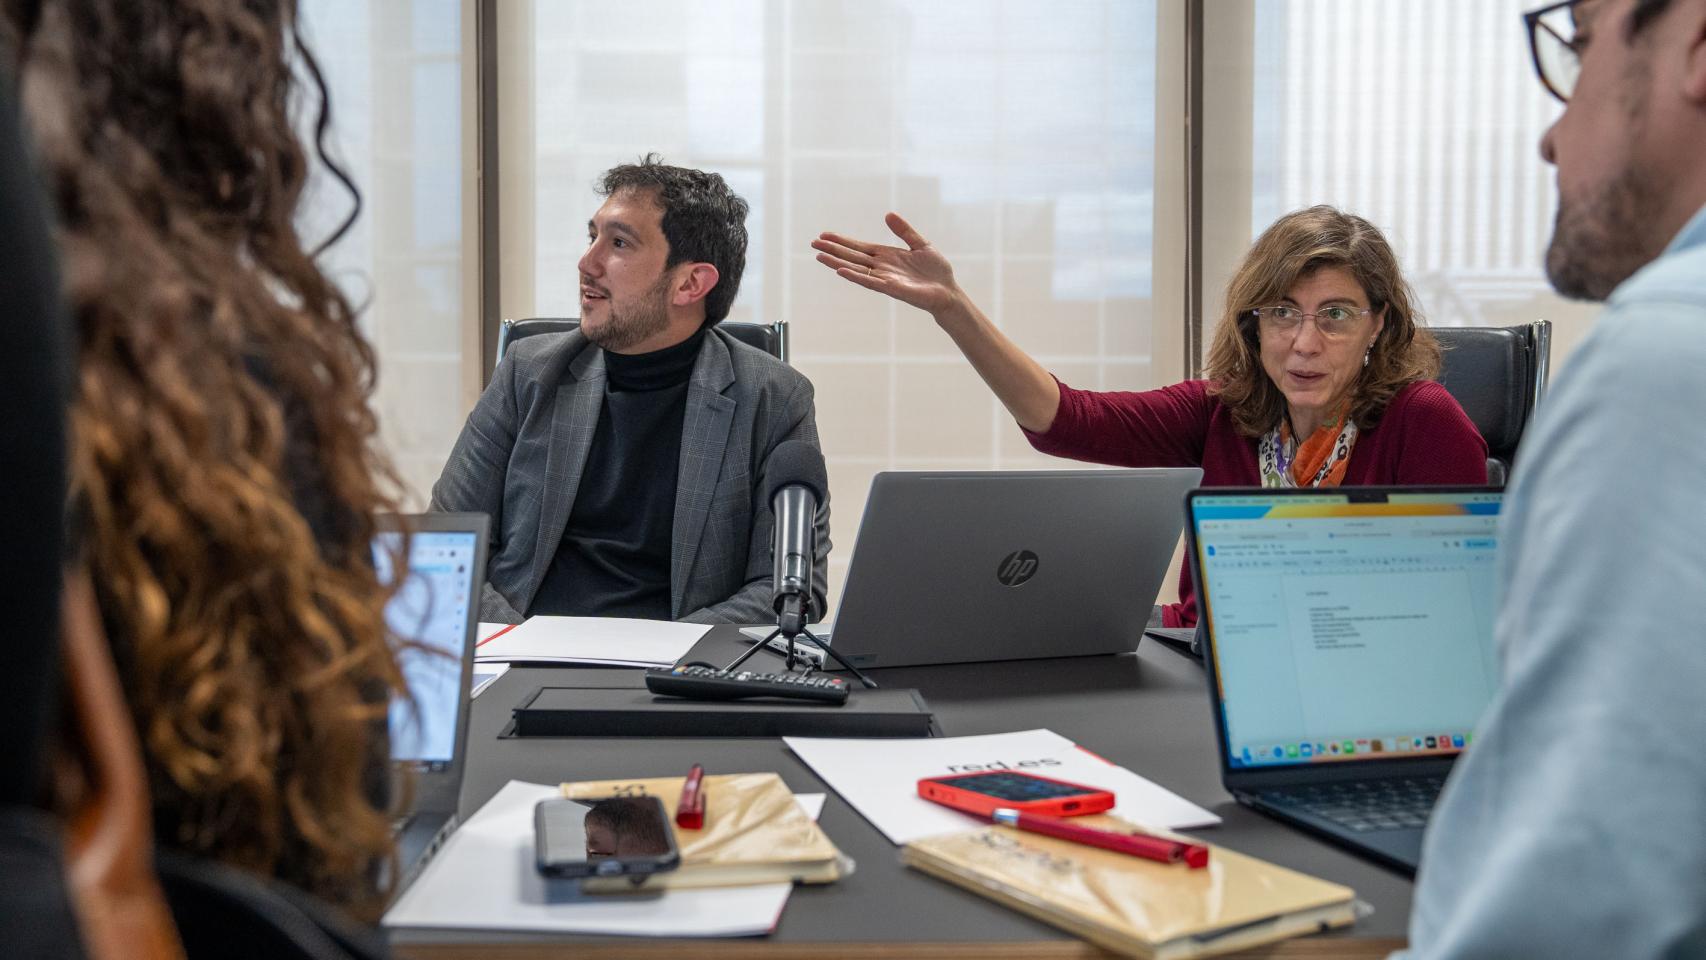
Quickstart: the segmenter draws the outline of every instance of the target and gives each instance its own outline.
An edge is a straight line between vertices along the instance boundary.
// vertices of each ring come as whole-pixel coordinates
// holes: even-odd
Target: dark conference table
[[[561,683],[575,667],[517,667],[498,679],[473,702],[461,814],[469,817],[510,779],[549,783],[571,780],[679,776],[697,761],[714,773],[777,771],[794,791],[829,794],[819,822],[834,842],[858,863],[854,874],[831,886],[796,886],[776,930],[769,937],[691,941],[464,931],[395,930],[392,941],[399,955],[430,960],[453,958],[640,957],[1056,958],[1108,956],[1101,950],[1033,919],[902,866],[897,849],[775,739],[501,738],[514,706],[542,685]],[[1340,958],[1381,957],[1403,945],[1413,890],[1408,879],[1236,805],[1220,786],[1213,728],[1202,667],[1152,639],[1145,639],[1136,654],[889,669],[871,672],[883,686],[915,687],[923,693],[946,737],[1047,728],[1216,812],[1225,823],[1198,833],[1209,841],[1350,886],[1375,912],[1347,930],[1286,941],[1234,956]],[[695,650],[695,657],[724,663],[742,649],[735,627],[716,627]]]

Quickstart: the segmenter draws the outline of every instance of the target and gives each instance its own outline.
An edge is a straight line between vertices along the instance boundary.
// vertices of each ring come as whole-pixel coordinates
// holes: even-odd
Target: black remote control
[[[652,693],[685,698],[712,700],[732,700],[760,697],[771,697],[843,704],[849,697],[849,687],[839,678],[793,674],[775,674],[741,671],[732,673],[711,667],[690,665],[648,669],[646,673],[646,686]]]

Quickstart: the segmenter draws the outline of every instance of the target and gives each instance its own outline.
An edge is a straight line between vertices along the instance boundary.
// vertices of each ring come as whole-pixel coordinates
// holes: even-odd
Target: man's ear
[[[1706,2],[1696,1],[1686,12],[1682,26],[1686,29],[1688,36],[1684,66],[1683,85],[1684,94],[1699,108],[1706,108]]]
[[[674,306],[688,306],[704,299],[720,280],[720,275],[716,267],[709,263],[696,262],[685,265],[676,281],[671,301]]]

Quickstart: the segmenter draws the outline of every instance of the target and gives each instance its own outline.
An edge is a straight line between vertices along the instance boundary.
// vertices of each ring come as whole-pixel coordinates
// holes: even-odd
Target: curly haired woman
[[[384,737],[385,706],[401,681],[382,618],[385,597],[368,553],[375,513],[394,509],[394,474],[374,448],[375,420],[369,404],[375,362],[349,305],[312,258],[294,227],[310,162],[290,123],[297,65],[315,83],[323,131],[328,109],[318,68],[298,37],[295,3],[221,0],[45,0],[0,6],[0,63],[15,72],[24,110],[56,209],[66,297],[75,319],[77,367],[71,422],[71,495],[99,605],[143,744],[160,845],[278,878],[365,915],[377,908],[376,869],[391,852]]]

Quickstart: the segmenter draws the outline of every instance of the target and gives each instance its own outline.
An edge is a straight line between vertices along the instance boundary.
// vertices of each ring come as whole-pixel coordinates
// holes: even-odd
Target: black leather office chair
[[[770,324],[730,321],[725,321],[716,325],[740,341],[771,354],[786,363],[789,359],[788,326],[786,321],[777,321]],[[509,345],[516,340],[536,334],[566,332],[578,328],[579,320],[575,318],[527,318],[501,321],[497,346],[497,357],[500,362]]]
[[[1549,372],[1551,323],[1542,319],[1527,325],[1508,327],[1444,327],[1431,330],[1442,346],[1442,370],[1438,381],[1456,398],[1488,444],[1488,482],[1501,485],[1506,482],[1525,428],[1545,390]]]

